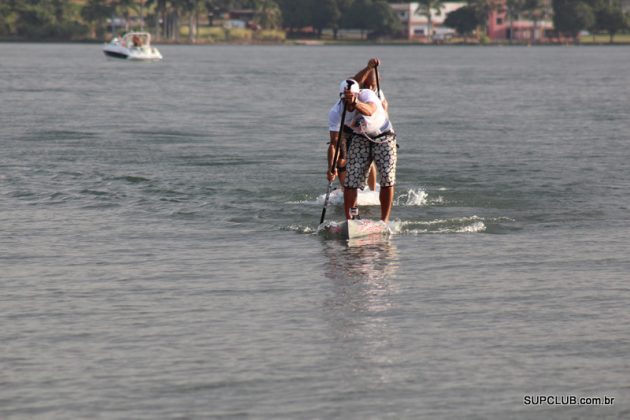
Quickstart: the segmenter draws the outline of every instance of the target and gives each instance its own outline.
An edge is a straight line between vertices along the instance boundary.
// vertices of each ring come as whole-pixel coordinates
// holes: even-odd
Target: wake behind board
[[[339,223],[331,222],[324,223],[318,227],[318,233],[321,233],[325,235],[339,237],[350,240],[370,236],[385,236],[391,233],[390,225],[382,221],[378,221],[366,219],[362,219],[358,220],[348,220]]]
[[[379,191],[380,193],[380,185],[377,183],[375,192],[366,187],[364,190],[359,190],[357,196],[357,205],[362,206],[379,206],[380,204]],[[343,196],[343,189],[335,189],[330,193],[329,200],[329,204],[343,206],[344,199]],[[316,199],[318,203],[325,203],[325,194],[323,194]]]

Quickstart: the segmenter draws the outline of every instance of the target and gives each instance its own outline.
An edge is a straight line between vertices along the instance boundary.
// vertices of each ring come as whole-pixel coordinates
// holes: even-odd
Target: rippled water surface
[[[118,419],[243,418],[630,418],[629,314],[630,141],[630,51],[627,47],[471,48],[369,47],[163,46],[161,63],[130,63],[105,59],[97,45],[0,44],[0,321],[0,417],[9,419],[88,418]],[[397,189],[392,217],[400,221],[401,231],[387,239],[347,243],[315,234],[323,203],[328,108],[335,102],[339,80],[355,73],[372,56],[380,56],[382,81],[400,143]],[[610,406],[525,405],[524,396],[615,397]],[[343,218],[338,204],[327,211],[329,221]],[[377,206],[362,208],[364,218],[379,215]]]

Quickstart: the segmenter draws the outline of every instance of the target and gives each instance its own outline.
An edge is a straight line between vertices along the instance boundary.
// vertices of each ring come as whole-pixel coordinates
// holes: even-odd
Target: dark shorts
[[[351,188],[364,188],[366,178],[373,160],[376,164],[380,186],[383,187],[395,186],[397,155],[396,139],[395,134],[391,134],[378,139],[379,143],[374,143],[362,136],[356,135],[353,136],[348,152],[347,174],[344,187]]]

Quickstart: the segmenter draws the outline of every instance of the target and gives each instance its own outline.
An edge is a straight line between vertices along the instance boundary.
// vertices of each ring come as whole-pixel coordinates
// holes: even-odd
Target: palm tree
[[[146,5],[148,7],[154,6],[155,14],[155,37],[158,42],[163,34],[162,29],[163,27],[160,26],[160,21],[164,19],[164,12],[166,8],[167,0],[147,0]]]
[[[180,12],[185,8],[183,3],[189,0],[147,0],[147,6],[155,6],[156,20],[155,18],[156,30],[156,39],[158,40],[162,37],[169,39],[179,41],[179,22]]]
[[[278,4],[273,0],[254,0],[253,5],[256,11],[255,21],[261,27],[265,29],[276,29],[281,26],[282,14]]]
[[[514,37],[514,28],[513,24],[515,19],[517,19],[522,10],[523,6],[523,0],[506,0],[506,13],[509,20],[510,31],[509,36],[509,42],[511,45]]]
[[[141,31],[144,31],[144,20],[145,6],[146,0],[139,0],[140,2],[140,15]]]
[[[500,7],[500,0],[467,0],[469,5],[475,12],[477,19],[484,34],[487,27],[488,19],[489,14]]]
[[[188,15],[188,40],[190,43],[194,43],[197,36],[198,18],[199,4],[199,0],[180,0],[180,6],[183,12]]]
[[[440,15],[445,0],[420,0],[419,5],[414,14],[420,14],[426,16],[428,21],[428,29],[427,38],[431,43],[433,39],[433,31],[432,10],[436,11],[436,15]]]
[[[138,6],[135,0],[116,0],[113,4],[114,8],[121,11],[122,16],[125,18],[125,31],[129,31],[129,27],[130,9],[138,13]]]
[[[544,0],[523,0],[523,10],[534,23],[532,32],[531,33],[531,44],[535,44],[537,41],[537,36],[536,34],[537,30],[538,22],[544,19],[549,16],[548,6]]]
[[[92,29],[94,36],[99,39],[102,39],[105,33],[105,20],[112,15],[112,7],[104,3],[100,0],[88,0],[87,4],[82,8],[80,13],[82,18],[87,22],[92,23],[96,22],[95,28]]]

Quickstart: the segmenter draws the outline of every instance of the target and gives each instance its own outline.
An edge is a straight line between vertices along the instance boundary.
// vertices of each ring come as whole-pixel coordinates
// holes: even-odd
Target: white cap
[[[353,79],[346,79],[341,82],[340,85],[339,92],[340,90],[340,95],[343,94],[346,89],[350,89],[351,92],[355,93],[359,93],[360,90],[359,85],[357,81]]]

